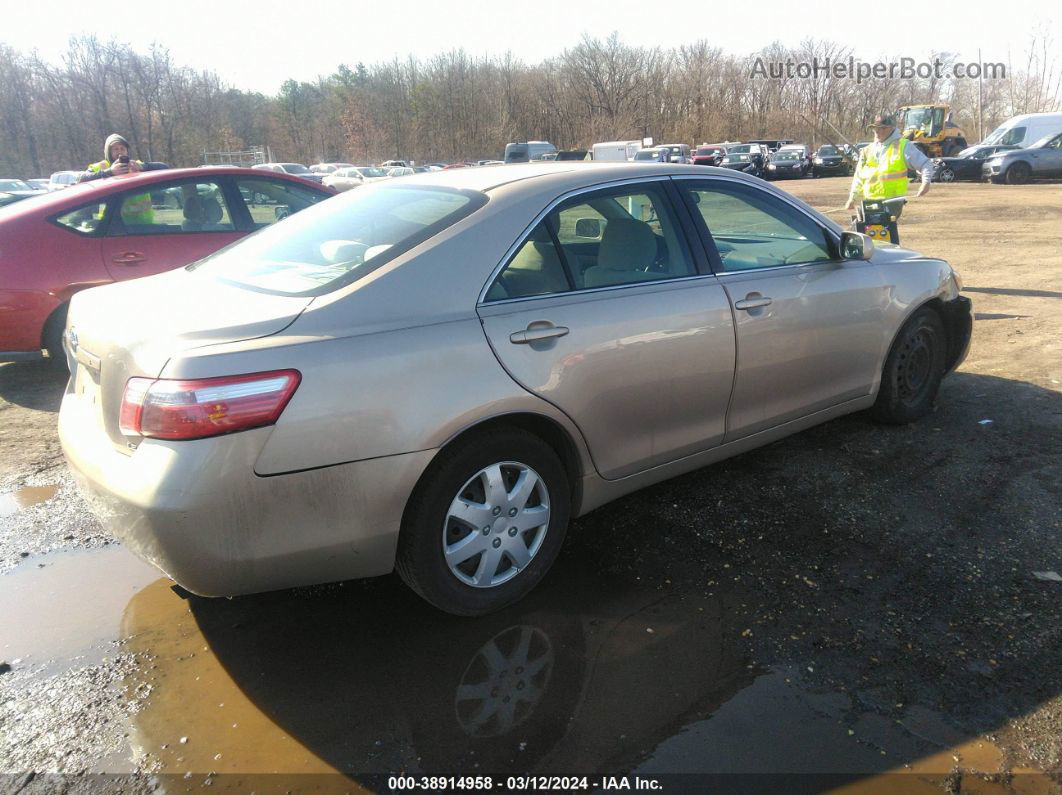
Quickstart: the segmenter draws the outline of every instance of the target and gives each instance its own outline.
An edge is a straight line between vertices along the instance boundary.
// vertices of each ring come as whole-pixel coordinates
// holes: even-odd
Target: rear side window
[[[332,198],[280,224],[272,226],[189,267],[205,271],[229,283],[268,293],[296,296],[321,296],[355,281],[457,222],[485,204],[488,198],[480,192],[421,186],[388,187],[363,187]]]
[[[96,235],[100,230],[106,215],[106,204],[102,202],[96,202],[68,212],[55,218],[55,222],[61,226],[83,235],[90,236]]]

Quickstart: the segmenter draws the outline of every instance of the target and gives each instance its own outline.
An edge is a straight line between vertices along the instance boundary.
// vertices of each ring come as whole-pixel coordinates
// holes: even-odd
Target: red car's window
[[[118,214],[121,224],[112,224],[109,235],[135,235],[170,234],[235,231],[235,227],[220,184],[210,181],[151,186],[141,191],[135,190],[120,196]]]
[[[91,236],[96,234],[101,227],[106,215],[106,202],[94,202],[63,214],[54,219],[56,223],[77,233]]]

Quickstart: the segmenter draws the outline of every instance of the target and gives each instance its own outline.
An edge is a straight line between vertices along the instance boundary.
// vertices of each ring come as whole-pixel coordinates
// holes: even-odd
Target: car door
[[[1062,176],[1062,135],[1058,135],[1043,147],[1035,152],[1034,169],[1034,175],[1040,177],[1047,177]]]
[[[494,279],[485,288],[478,307],[485,334],[500,363],[520,385],[564,411],[582,431],[598,471],[604,478],[619,478],[720,444],[733,380],[735,353],[731,308],[717,278],[696,268],[684,229],[669,196],[672,189],[664,177],[580,193],[553,204],[514,247]]]
[[[108,203],[109,224],[101,242],[104,265],[114,280],[122,280],[155,274],[193,263],[247,234],[237,228],[220,180],[216,178],[185,178],[127,190],[115,195]]]
[[[867,261],[840,261],[832,234],[799,207],[765,189],[723,178],[675,178],[704,236],[711,261],[733,307],[738,350],[734,391],[727,418],[725,442],[737,439],[870,393],[882,363],[884,313],[889,301],[889,290],[877,268]]]

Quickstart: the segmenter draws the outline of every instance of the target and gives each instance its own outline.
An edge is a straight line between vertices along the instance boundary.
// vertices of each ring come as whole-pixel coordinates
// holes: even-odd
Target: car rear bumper
[[[59,419],[60,441],[75,479],[97,517],[123,544],[192,592],[206,596],[229,596],[383,574],[392,571],[402,514],[407,498],[435,451],[416,452],[267,477],[255,475],[254,464],[273,428],[261,428],[209,439],[179,442],[146,440],[129,455],[117,450],[80,399],[70,392],[64,397]]]

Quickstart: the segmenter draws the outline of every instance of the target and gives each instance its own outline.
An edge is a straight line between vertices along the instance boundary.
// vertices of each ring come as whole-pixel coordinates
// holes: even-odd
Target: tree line
[[[313,82],[287,80],[274,97],[228,85],[215,73],[175,63],[165,46],[155,45],[140,53],[127,44],[87,36],[72,39],[58,64],[0,43],[0,175],[32,177],[86,165],[102,157],[102,141],[112,131],[124,134],[137,157],[182,166],[199,165],[206,151],[234,151],[257,145],[269,146],[277,160],[288,162],[342,161],[364,163],[399,157],[423,162],[499,158],[508,141],[543,139],[563,149],[584,149],[596,141],[653,138],[657,141],[694,143],[783,137],[818,145],[834,138],[826,120],[851,140],[866,140],[866,123],[879,112],[912,103],[946,100],[971,142],[979,140],[979,112],[985,134],[1011,115],[1062,109],[1062,73],[1049,36],[1034,33],[1025,52],[1006,68],[1006,79],[984,80],[979,90],[978,80],[937,77],[851,79],[792,77],[766,80],[753,74],[755,62],[839,62],[857,53],[836,42],[809,39],[794,48],[775,43],[745,56],[729,54],[706,39],[671,49],[631,46],[616,34],[603,38],[587,37],[554,57],[529,65],[510,54],[474,58],[463,49],[366,65],[343,66]],[[930,56],[950,66],[956,55],[941,51]]]

